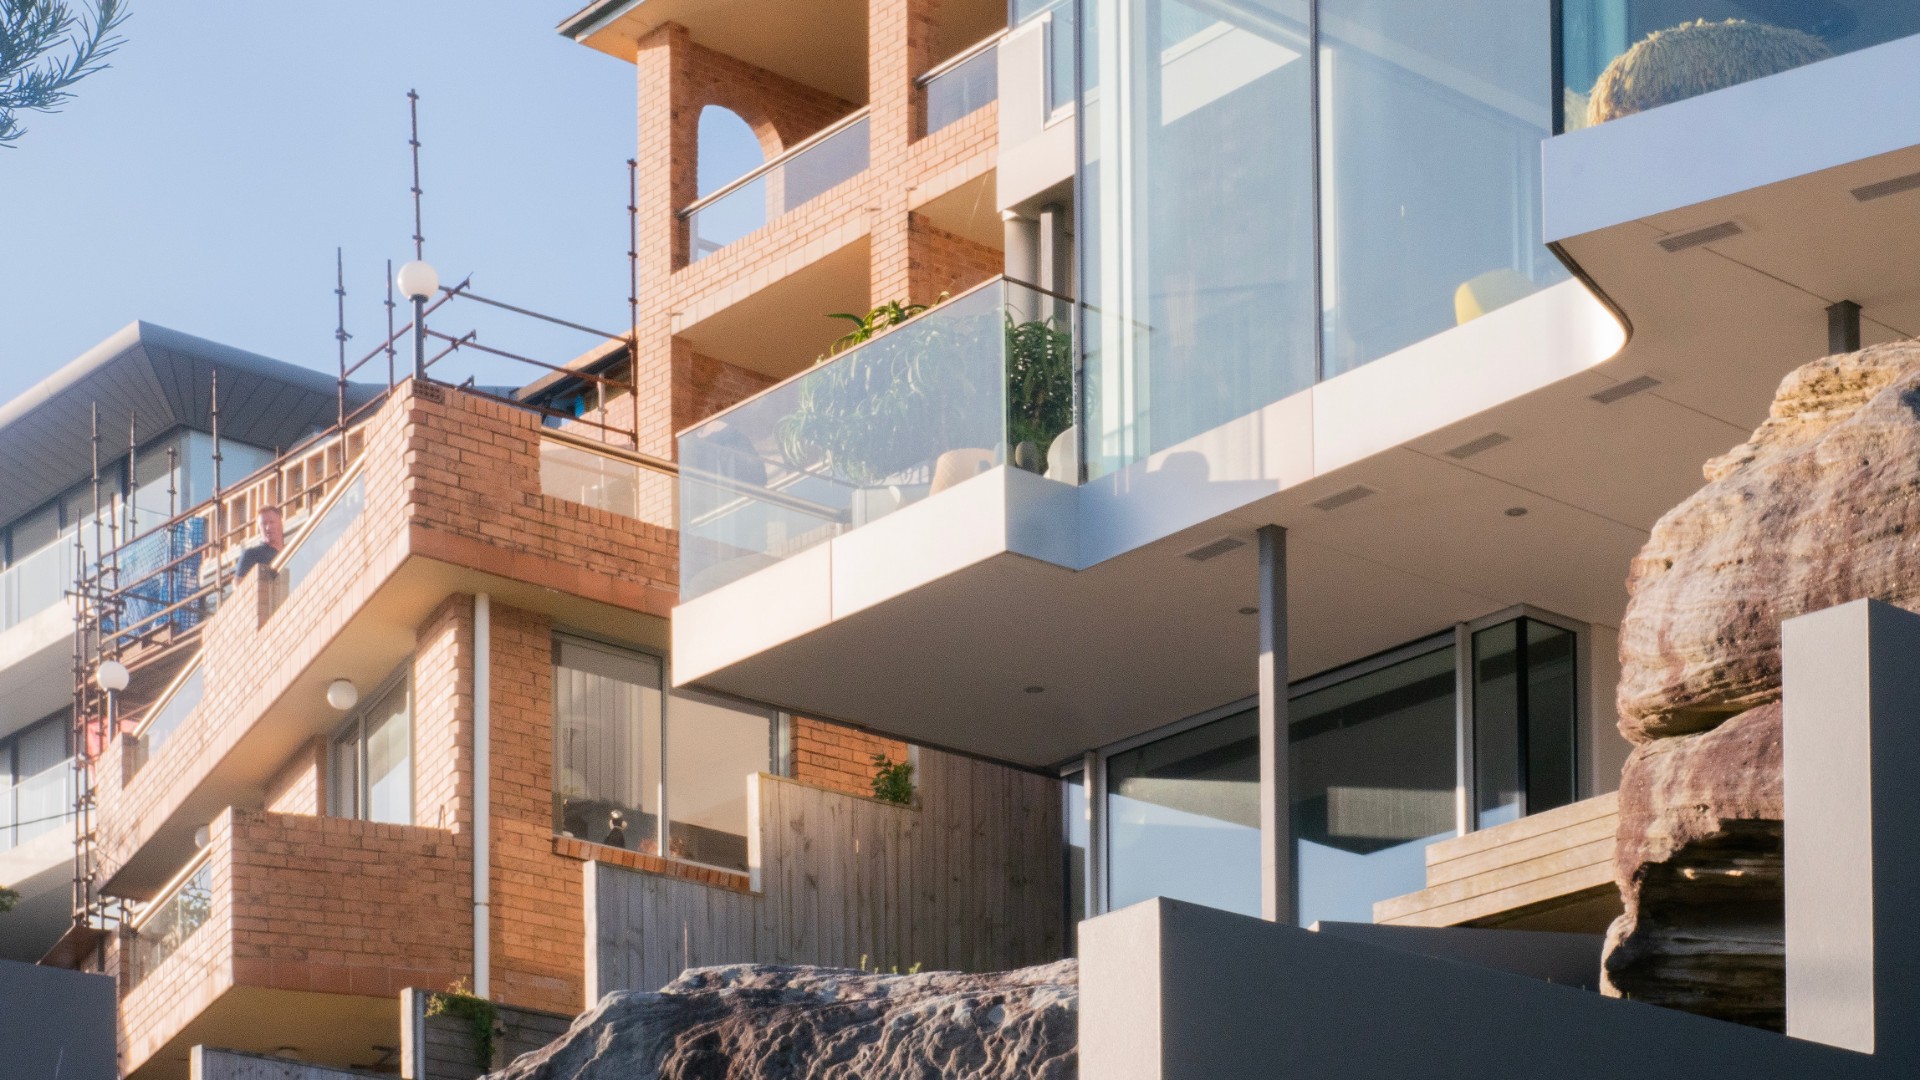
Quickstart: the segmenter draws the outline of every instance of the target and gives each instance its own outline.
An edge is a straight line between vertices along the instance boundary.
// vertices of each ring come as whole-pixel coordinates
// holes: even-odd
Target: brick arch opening
[[[695,160],[698,195],[704,196],[756,167],[780,152],[781,140],[769,124],[754,125],[735,110],[723,105],[707,104],[700,108],[696,131]]]

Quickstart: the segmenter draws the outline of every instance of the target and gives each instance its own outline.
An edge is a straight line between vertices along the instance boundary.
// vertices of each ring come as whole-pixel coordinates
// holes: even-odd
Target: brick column
[[[671,406],[674,365],[672,346],[672,276],[687,261],[688,234],[676,211],[692,202],[697,193],[696,154],[699,104],[691,99],[685,68],[692,45],[687,30],[676,24],[666,24],[638,43],[635,59],[638,89],[637,172],[637,235],[639,298],[637,336],[635,421],[641,450],[670,458],[674,452]]]
[[[923,127],[913,78],[930,65],[934,0],[869,0],[869,100],[871,104],[871,160],[876,170],[907,162],[910,147]],[[876,186],[870,211],[872,244],[871,280],[873,304],[909,299],[913,254],[907,202],[910,191],[904,183]]]

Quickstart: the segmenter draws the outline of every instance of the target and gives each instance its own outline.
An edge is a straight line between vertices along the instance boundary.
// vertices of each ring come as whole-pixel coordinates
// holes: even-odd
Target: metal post
[[[388,332],[384,349],[386,355],[388,371],[388,385],[391,390],[396,382],[395,353],[394,342],[397,335],[395,324],[395,272],[390,258],[386,264],[386,298],[385,302]]]
[[[1286,530],[1274,524],[1258,528],[1260,646],[1258,668],[1262,917],[1266,920],[1287,923],[1296,922],[1295,880],[1291,833],[1289,780],[1287,538]]]
[[[628,254],[630,286],[627,380],[629,384],[630,424],[631,447],[637,451],[640,447],[638,385],[638,200],[637,159],[628,159],[629,185],[629,249]]]
[[[424,324],[426,297],[413,297],[412,301],[414,310],[413,320],[414,324],[414,378],[418,381],[424,381],[426,374],[426,366],[425,351],[427,338]]]
[[[344,328],[344,302],[346,295],[344,283],[343,250],[336,246],[336,282],[337,322],[335,335],[338,349],[337,423],[344,428],[346,418],[347,374],[346,345],[350,336]]]
[[[1080,918],[1091,919],[1105,911],[1105,889],[1106,789],[1103,759],[1097,751],[1087,751],[1083,757],[1083,789],[1086,806],[1085,812],[1088,829],[1087,843],[1083,855],[1084,898]]]
[[[1861,346],[1861,308],[1858,303],[1848,300],[1842,300],[1826,308],[1828,319],[1828,355],[1860,351]]]

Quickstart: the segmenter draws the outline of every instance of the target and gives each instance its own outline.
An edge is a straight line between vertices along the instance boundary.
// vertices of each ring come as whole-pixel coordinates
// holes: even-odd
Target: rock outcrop
[[[880,975],[845,969],[743,965],[688,970],[658,993],[616,992],[577,1019],[564,1037],[492,1075],[493,1080],[1070,1080],[1076,1074],[1077,967],[1072,960],[1005,973],[974,975],[951,972]]]
[[[1706,485],[1659,521],[1629,573],[1630,600],[1620,632],[1622,678],[1617,701],[1621,731],[1637,745],[1623,775],[1616,869],[1626,911],[1610,931],[1604,972],[1614,993],[1773,1029],[1784,1025],[1780,740],[1780,622],[1798,615],[1868,596],[1920,611],[1920,346],[1901,342],[1805,364],[1782,382],[1767,419],[1749,441],[1706,465]]]

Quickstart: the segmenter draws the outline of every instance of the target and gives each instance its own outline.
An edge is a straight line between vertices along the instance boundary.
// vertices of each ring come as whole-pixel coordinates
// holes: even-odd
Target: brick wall
[[[790,729],[790,750],[793,778],[802,782],[854,795],[871,796],[873,779],[876,769],[873,759],[879,753],[898,763],[908,759],[907,743],[850,727],[795,716]]]
[[[696,353],[686,348],[675,349],[676,376],[673,385],[673,425],[676,431],[685,429],[773,385],[776,380],[770,376]]]
[[[292,814],[324,814],[327,810],[327,778],[329,738],[317,735],[287,760],[266,786],[265,808],[272,812]]]
[[[911,257],[910,261],[908,296],[914,303],[934,303],[942,294],[955,295],[1003,273],[1005,259],[1002,251],[940,228],[922,215],[913,213],[910,217]]]

